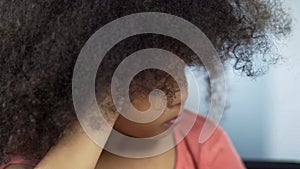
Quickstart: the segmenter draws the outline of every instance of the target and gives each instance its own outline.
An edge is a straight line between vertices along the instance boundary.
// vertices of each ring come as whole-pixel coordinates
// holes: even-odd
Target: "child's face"
[[[181,105],[183,109],[183,107],[185,102],[187,98],[187,87],[184,87],[184,91],[180,91],[177,84],[173,78],[166,78],[167,80],[163,84],[162,88],[170,88],[175,89],[175,92],[166,96],[168,97],[167,106],[164,111],[158,118],[153,121],[149,123],[139,123],[131,121],[120,115],[116,122],[114,126],[115,129],[124,134],[134,137],[149,137],[157,135],[163,132],[169,128],[173,124],[176,117],[180,115],[180,111]],[[149,93],[140,91],[132,99],[132,105],[138,110],[143,112],[149,109],[151,105],[148,99]],[[144,83],[146,88],[147,79],[151,79],[152,74],[145,73],[143,76],[143,81],[139,81],[136,83]],[[185,78],[184,71],[181,71],[180,76]],[[158,95],[155,101],[162,101]]]

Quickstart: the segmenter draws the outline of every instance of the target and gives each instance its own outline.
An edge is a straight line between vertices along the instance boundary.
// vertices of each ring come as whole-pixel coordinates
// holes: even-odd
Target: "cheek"
[[[148,99],[147,98],[148,96],[143,94],[132,100],[132,105],[138,110],[143,112],[149,109],[151,105]]]
[[[179,93],[179,91],[174,94],[174,96],[170,102],[167,103],[169,103],[168,106],[172,107],[180,104],[184,104],[186,102],[188,95],[188,93],[186,89],[185,90],[181,92],[181,90]]]

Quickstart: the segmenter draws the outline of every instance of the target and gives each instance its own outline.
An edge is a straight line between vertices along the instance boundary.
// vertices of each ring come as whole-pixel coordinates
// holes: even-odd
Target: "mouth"
[[[180,119],[181,121],[181,116],[176,116],[164,122],[164,125],[169,127],[175,124],[179,123]]]

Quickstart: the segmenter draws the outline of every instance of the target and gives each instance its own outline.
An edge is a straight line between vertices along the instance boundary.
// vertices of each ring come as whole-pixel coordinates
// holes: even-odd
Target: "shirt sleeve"
[[[4,169],[11,165],[17,165],[17,164],[30,166],[34,167],[36,165],[37,161],[34,161],[26,160],[20,156],[15,156],[13,157],[12,157],[8,163],[2,164],[0,165],[0,169]]]

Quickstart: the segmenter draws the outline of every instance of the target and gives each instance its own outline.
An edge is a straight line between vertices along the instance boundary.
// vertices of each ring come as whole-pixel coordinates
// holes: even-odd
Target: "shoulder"
[[[222,127],[217,124],[213,121],[205,117],[190,110],[184,109],[185,117],[183,119],[186,124],[193,122],[193,125],[183,141],[185,145],[195,159],[201,166],[205,168],[209,167],[213,169],[221,168],[225,168],[225,169],[229,168],[244,169],[244,166],[239,156],[226,133],[222,128]]]
[[[227,137],[227,136],[224,130],[223,130],[221,126],[220,126],[212,120],[198,113],[192,111],[188,109],[184,109],[184,110],[182,114],[182,118],[178,128],[189,128],[189,130],[186,136],[187,139],[190,139],[196,141],[199,145],[206,146],[213,143],[218,142],[218,140],[222,137]]]

